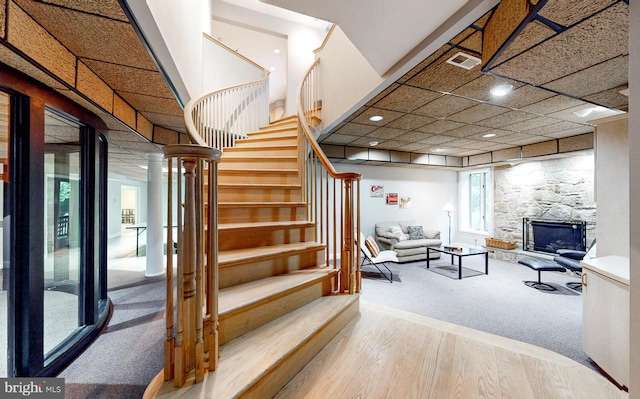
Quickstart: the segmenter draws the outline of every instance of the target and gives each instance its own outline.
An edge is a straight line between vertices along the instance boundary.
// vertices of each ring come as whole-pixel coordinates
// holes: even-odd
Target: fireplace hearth
[[[533,220],[529,218],[523,218],[523,249],[527,251],[533,251],[550,253],[555,254],[558,249],[569,249],[586,251],[586,221],[562,221],[540,220]]]

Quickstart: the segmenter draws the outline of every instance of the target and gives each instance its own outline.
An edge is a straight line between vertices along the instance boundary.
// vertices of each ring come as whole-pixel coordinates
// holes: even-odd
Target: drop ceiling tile
[[[403,113],[394,111],[386,110],[379,108],[374,107],[370,107],[365,110],[352,120],[353,122],[363,124],[377,126],[384,126],[394,120],[395,120],[404,115]],[[383,120],[375,122],[369,120],[370,117],[375,115],[383,116]]]
[[[337,133],[345,135],[360,136],[364,136],[377,128],[375,126],[367,125],[356,123],[351,122],[346,124],[336,131]]]
[[[365,105],[368,107],[373,106],[387,95],[397,89],[397,88],[401,86],[397,83],[392,83],[392,84],[383,90],[368,102]]]
[[[477,150],[472,150],[469,149],[465,150],[461,150],[456,153],[457,155],[462,156],[469,156],[481,154],[486,152],[487,151],[483,149]]]
[[[516,89],[523,85],[511,80],[490,75],[484,74],[477,77],[477,78],[470,81],[464,85],[452,91],[453,94],[478,101],[487,101],[493,98],[490,91],[493,87],[500,85],[512,85]]]
[[[137,68],[121,65],[111,64],[107,62],[85,59],[81,60],[95,73],[99,76],[112,88],[118,91],[122,91],[133,92],[146,95],[171,99],[175,101],[175,97],[158,71]]]
[[[597,93],[584,97],[585,100],[598,104],[601,104],[605,106],[623,111],[628,111],[629,107],[628,97],[623,95],[618,92],[627,87],[626,85],[624,86],[618,87],[598,93]]]
[[[460,47],[464,48],[466,52],[470,52],[466,50],[470,50],[471,54],[472,55],[480,57],[482,50],[482,32],[477,31],[460,43]]]
[[[128,21],[117,20],[61,7],[53,7],[42,2],[19,0],[19,4],[50,33],[78,57],[107,61],[112,63],[138,67],[143,69],[154,70],[155,66],[131,25]],[[126,47],[126,51],[121,50]],[[114,41],[115,36],[118,40]]]
[[[601,0],[579,1],[557,0],[550,0],[543,7],[538,14],[560,25],[567,26],[574,24],[582,20],[620,0]]]
[[[485,126],[488,128],[499,128],[511,124],[523,121],[534,118],[536,116],[529,113],[518,111],[509,111],[477,122],[478,125]]]
[[[474,140],[464,139],[456,139],[446,143],[447,147],[463,148],[467,148],[472,145],[476,145],[478,143]]]
[[[574,128],[558,131],[551,133],[545,134],[545,136],[553,138],[562,138],[579,135],[593,132],[593,128],[585,127],[577,127]]]
[[[143,111],[145,112],[140,112],[144,117],[155,125],[163,127],[174,130],[178,132],[185,133],[186,131],[183,116],[176,116],[154,113],[155,112]]]
[[[524,111],[538,114],[547,115],[562,110],[574,107],[576,107],[586,104],[582,101],[578,100],[568,97],[561,95],[556,95],[549,98],[527,106],[520,109],[522,111]]]
[[[437,120],[437,121],[419,128],[415,130],[422,132],[436,134],[443,133],[447,131],[459,128],[466,124],[453,121],[445,120]]]
[[[487,141],[491,142],[494,138],[498,137],[502,137],[513,134],[513,132],[499,129],[487,129],[487,130],[470,135],[465,138],[482,141]],[[488,138],[483,137],[485,134],[495,134],[495,136]],[[447,131],[447,135],[451,135],[452,131],[448,132]]]
[[[520,109],[533,103],[538,102],[547,98],[554,96],[554,93],[528,85],[523,86],[515,89],[507,95],[502,97],[494,97],[487,101],[489,103],[515,109]]]
[[[506,112],[509,110],[506,108],[482,103],[467,109],[458,113],[448,116],[447,119],[453,121],[471,124],[475,122],[489,118],[493,116],[501,114]]]
[[[559,122],[557,119],[546,117],[539,117],[524,121],[502,127],[503,130],[507,130],[516,132],[520,132],[552,124]]]
[[[167,98],[151,96],[128,92],[118,92],[118,94],[130,104],[134,108],[139,111],[147,111],[169,115],[173,115],[183,117],[184,114],[182,109],[175,98]]]
[[[542,139],[537,136],[533,136],[535,137],[524,138],[526,139],[516,140],[510,143],[510,144],[517,145],[524,145],[535,144],[548,141],[550,140],[547,138]]]
[[[452,92],[457,88],[462,86],[480,76],[482,73],[479,65],[470,70],[446,63],[445,56],[407,81],[407,84],[418,87],[444,92]],[[456,53],[451,53],[450,56],[452,56]]]
[[[382,139],[378,139],[363,137],[359,137],[354,141],[350,143],[349,142],[349,146],[356,147],[371,147],[370,142],[374,141],[378,141],[378,143],[381,143],[385,141]]]
[[[393,140],[387,140],[379,143],[376,147],[376,148],[381,149],[394,150],[398,148],[399,146],[404,145],[407,143]]]
[[[442,135],[435,135],[419,141],[421,143],[429,145],[436,145],[441,144],[452,141],[456,139],[455,137],[446,136]]]
[[[543,86],[550,90],[571,95],[575,97],[582,98],[591,94],[597,93],[628,84],[628,65],[629,57],[626,55],[611,59],[602,63],[548,83]]]
[[[502,76],[509,76],[517,80],[537,85],[541,85],[558,79],[568,74],[622,55],[628,54],[628,28],[629,24],[628,7],[623,1],[594,16],[572,27],[541,43],[530,50],[491,69],[491,71]],[[602,30],[603,25],[608,28]]]
[[[422,143],[412,143],[410,144],[406,144],[398,147],[396,150],[403,151],[412,152],[416,152],[422,150],[430,146]]]
[[[493,10],[490,10],[472,24],[482,29],[486,24],[489,19],[493,13]]]
[[[404,130],[384,127],[377,129],[365,136],[371,138],[376,138],[389,140],[401,136],[408,132]]]
[[[520,53],[532,47],[555,34],[555,31],[543,24],[537,21],[532,21],[526,25],[522,32],[510,43],[506,47],[494,63],[494,67],[499,65],[503,62]]]
[[[523,131],[521,133],[549,136],[553,133],[558,132],[563,130],[576,129],[586,131],[592,131],[594,127],[567,121],[560,121],[556,123]]]
[[[470,138],[470,136],[479,135],[492,129],[483,126],[473,125],[466,125],[461,127],[460,127],[446,132],[448,136],[453,136],[459,138]]]
[[[359,139],[359,136],[345,135],[335,133],[321,139],[320,142],[324,144],[349,144]]]
[[[499,144],[510,143],[515,142],[513,141],[528,139],[534,137],[533,135],[521,133],[514,133],[514,134],[491,138],[491,141]],[[547,140],[545,139],[541,139],[541,141]]]
[[[416,109],[433,100],[441,96],[440,93],[420,88],[404,85],[403,85],[387,95],[376,103],[376,107],[399,112],[409,112]]]
[[[408,72],[396,81],[399,83],[404,83],[419,73],[425,68],[436,61],[441,57],[445,55],[450,56],[454,54],[447,54],[452,48],[452,46],[445,44],[431,55],[421,62],[414,67]]]
[[[417,132],[413,131],[415,132],[409,132],[396,137],[395,136],[395,140],[408,142],[412,142],[422,140],[427,138],[431,136],[431,134],[421,132]]]
[[[452,95],[442,95],[442,96],[419,108],[412,113],[427,116],[433,118],[443,118],[466,109],[474,106],[478,104],[478,102]]]
[[[478,32],[475,28],[471,27],[467,27],[461,32],[449,41],[451,43],[455,45],[459,44],[475,33]]]
[[[387,124],[386,127],[393,128],[403,129],[408,130],[412,130],[433,122],[437,119],[424,116],[413,114],[407,114]]]

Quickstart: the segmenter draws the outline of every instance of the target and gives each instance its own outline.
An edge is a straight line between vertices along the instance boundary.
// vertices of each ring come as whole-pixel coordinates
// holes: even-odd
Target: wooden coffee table
[[[451,264],[455,265],[454,261],[454,257],[458,257],[457,267],[458,265],[458,279],[462,279],[462,258],[464,257],[478,255],[484,255],[485,259],[485,274],[488,274],[488,252],[484,250],[480,249],[470,248],[464,247],[459,250],[450,250],[443,247],[427,247],[427,268],[431,267],[430,266],[430,251],[434,251],[449,255],[451,255]]]

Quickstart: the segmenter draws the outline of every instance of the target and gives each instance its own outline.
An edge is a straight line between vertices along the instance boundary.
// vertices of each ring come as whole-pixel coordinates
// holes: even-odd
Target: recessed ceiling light
[[[446,148],[434,148],[430,151],[435,152],[446,152],[451,150],[447,148]]]
[[[369,145],[373,147],[374,146],[376,146],[380,143],[377,141],[371,141],[370,140]]]
[[[383,116],[378,115],[374,115],[369,118],[369,120],[375,122],[380,121],[384,119]]]
[[[280,49],[278,48],[274,48],[273,52],[276,54],[279,54],[280,53]]]
[[[269,69],[271,71],[275,71],[276,67],[275,69],[275,66],[270,66]]]
[[[493,87],[490,91],[490,93],[495,96],[504,96],[510,92],[513,88],[513,85],[507,84],[502,84],[504,85],[500,85]]]
[[[484,138],[489,138],[494,137],[497,135],[494,133],[488,133],[482,136]]]

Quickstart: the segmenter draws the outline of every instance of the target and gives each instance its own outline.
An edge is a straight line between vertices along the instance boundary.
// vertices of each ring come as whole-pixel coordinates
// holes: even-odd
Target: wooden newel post
[[[348,291],[352,295],[355,291],[355,269],[354,252],[355,248],[354,237],[354,231],[355,227],[354,222],[353,187],[351,179],[344,179],[344,193],[343,204],[344,208],[343,231],[342,230],[343,241],[341,257],[341,290],[344,292]]]
[[[212,148],[193,145],[168,145],[164,150],[166,157],[170,158],[169,165],[172,166],[171,158],[178,158],[177,164],[184,169],[183,178],[178,178],[176,198],[178,198],[177,213],[178,247],[177,254],[176,293],[174,302],[173,277],[173,201],[172,172],[170,167],[169,174],[169,194],[167,260],[167,338],[165,342],[165,379],[174,378],[174,386],[183,386],[188,383],[197,383],[203,381],[205,370],[212,370],[211,363],[217,364],[217,339],[213,340],[216,346],[205,345],[205,331],[214,329],[217,336],[217,279],[209,277],[217,275],[217,257],[206,256],[205,247],[211,256],[211,249],[217,247],[213,240],[218,237],[214,234],[204,234],[206,222],[212,228],[217,230],[217,213],[209,214],[205,218],[205,210],[217,209],[215,194],[215,176],[208,176],[208,196],[204,196],[205,166],[206,161],[210,175],[216,171],[214,165],[220,158],[220,151]],[[176,313],[175,326],[173,322],[174,305]],[[212,306],[216,311],[211,312]]]

